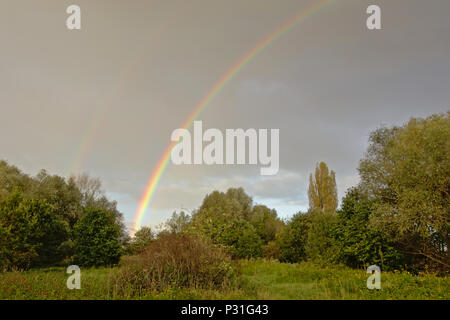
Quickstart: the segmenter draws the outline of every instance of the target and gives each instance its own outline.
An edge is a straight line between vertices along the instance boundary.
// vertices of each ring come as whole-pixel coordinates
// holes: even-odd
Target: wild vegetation
[[[162,234],[158,240],[151,243],[138,255],[126,257],[122,261],[118,270],[114,275],[113,280],[114,285],[113,289],[114,295],[125,296],[141,296],[149,292],[160,292],[172,288],[192,288],[196,289],[225,288],[231,284],[236,275],[230,256],[222,249],[213,246],[204,240],[183,235],[169,234]]]
[[[4,161],[0,161],[0,270],[23,269],[78,263],[82,265],[107,265],[117,262],[128,240],[128,235],[125,229],[122,214],[117,210],[115,202],[107,199],[102,190],[100,180],[84,175],[67,179],[54,175],[50,175],[43,169],[37,176],[33,177],[23,173],[17,168]]]
[[[129,239],[115,202],[110,201],[102,194],[100,180],[83,176],[66,179],[43,172],[32,178],[5,162],[0,162],[0,268],[5,271],[0,277],[0,298],[31,298],[45,291],[47,298],[119,298],[229,298],[382,299],[393,298],[448,299],[450,261],[449,256],[450,205],[449,201],[450,181],[450,118],[448,113],[410,121],[401,127],[379,128],[370,135],[368,150],[359,164],[360,184],[348,190],[338,208],[335,172],[323,162],[318,163],[310,179],[308,194],[310,207],[307,212],[298,212],[287,220],[280,219],[274,209],[258,204],[241,188],[231,188],[224,192],[214,191],[206,195],[201,205],[189,215],[184,212],[175,212],[158,232],[149,227],[143,227]],[[56,266],[66,266],[71,262],[82,267],[86,291],[72,294],[64,291],[65,282],[51,282],[64,278],[62,269],[47,269]],[[383,270],[383,289],[379,292],[371,292],[365,287],[366,267],[376,264]]]
[[[429,299],[450,300],[449,285],[450,278],[426,273],[415,276],[405,271],[382,272],[381,279],[381,290],[368,290],[366,286],[366,280],[369,275],[363,270],[333,265],[321,267],[309,262],[295,263],[281,263],[274,260],[239,260],[240,275],[236,282],[229,286],[204,288],[171,286],[159,291],[150,289],[137,291],[125,290],[117,290],[114,280],[120,268],[82,268],[81,290],[68,290],[66,286],[67,276],[65,268],[49,268],[33,270],[22,272],[17,271],[0,274],[0,299],[52,299],[66,299],[70,300],[87,299],[241,299],[390,299]]]

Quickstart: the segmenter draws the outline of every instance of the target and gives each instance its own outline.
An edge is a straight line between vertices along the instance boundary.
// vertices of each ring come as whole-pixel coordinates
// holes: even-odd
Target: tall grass
[[[439,277],[434,274],[425,273],[415,276],[406,271],[381,272],[381,290],[368,290],[367,285],[367,279],[370,275],[363,270],[334,265],[324,266],[306,262],[298,264],[291,264],[268,261],[259,260],[255,261],[241,261],[243,288],[249,298],[254,299],[316,299],[337,300],[346,299],[350,300],[359,299],[369,300],[376,299],[390,300],[419,299],[450,299],[450,276]]]
[[[81,268],[81,290],[69,290],[66,286],[67,275],[65,268],[55,268],[39,269],[22,272],[12,272],[0,273],[0,299],[188,299],[394,299],[435,299],[450,300],[450,277],[423,273],[419,275],[412,275],[405,271],[381,272],[381,290],[370,290],[365,286],[368,275],[365,270],[351,269],[346,267],[332,266],[318,266],[310,263],[292,264],[261,260],[245,261],[239,261],[240,274],[237,281],[227,280],[216,286],[201,285],[196,287],[181,287],[177,284],[173,284],[162,291],[157,291],[150,287],[140,290],[119,290],[119,286],[114,293],[114,288],[117,284],[117,276],[125,269],[119,268]]]
[[[0,273],[0,300],[68,300],[91,299],[111,299],[112,297],[108,292],[108,279],[110,274],[115,269],[107,268],[82,268],[81,277],[81,290],[69,290],[66,284],[69,276],[66,272],[66,268],[58,267],[56,268],[35,269],[26,271],[17,271]]]

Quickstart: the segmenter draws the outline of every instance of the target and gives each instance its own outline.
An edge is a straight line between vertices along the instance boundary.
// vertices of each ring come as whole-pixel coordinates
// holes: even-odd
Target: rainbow
[[[339,1],[340,0],[322,0],[305,9],[269,34],[252,49],[233,65],[231,69],[225,73],[200,102],[191,114],[183,124],[181,128],[189,129],[194,121],[232,79],[248,64],[259,54],[273,43],[291,30],[299,24],[320,11]],[[151,175],[147,185],[139,203],[136,213],[132,233],[136,232],[141,226],[142,220],[152,200],[158,184],[170,161],[172,149],[177,145],[178,141],[172,141],[159,160]]]

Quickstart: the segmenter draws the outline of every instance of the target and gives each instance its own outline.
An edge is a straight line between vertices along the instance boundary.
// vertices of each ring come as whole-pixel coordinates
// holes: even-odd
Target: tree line
[[[49,175],[44,169],[34,177],[25,174],[16,167],[9,164],[5,161],[0,161],[0,270],[23,269],[72,263],[83,265],[107,265],[117,263],[124,250],[129,237],[126,232],[122,214],[118,211],[116,202],[108,200],[102,189],[100,180],[83,175],[66,179],[56,175]]]
[[[340,263],[354,268],[377,264],[386,270],[407,268],[412,271],[427,270],[450,271],[449,251],[450,207],[449,193],[450,189],[450,122],[448,113],[429,116],[425,119],[411,118],[404,126],[382,127],[370,133],[369,146],[358,167],[360,183],[346,191],[339,210],[335,174],[324,162],[318,163],[314,172],[310,175],[308,192],[309,211],[296,213],[292,218],[284,221],[279,218],[276,211],[263,205],[254,205],[251,197],[241,188],[232,188],[224,192],[215,191],[207,195],[198,209],[190,216],[183,212],[175,213],[166,224],[166,232],[183,233],[206,238],[215,244],[229,249],[234,258],[255,258],[260,257],[273,258],[286,262],[296,262],[311,260],[320,263]]]
[[[100,181],[84,175],[67,179],[49,175],[44,170],[33,178],[4,162],[0,162],[0,269],[6,269],[53,265],[71,262],[88,266],[116,264],[122,255],[137,255],[156,241],[169,235],[199,238],[225,250],[236,259],[261,257],[294,263],[307,260],[322,264],[336,263],[358,268],[374,264],[381,266],[385,270],[406,268],[411,271],[428,270],[448,271],[449,267],[450,167],[449,159],[450,143],[449,113],[433,115],[425,119],[413,118],[402,126],[382,127],[370,133],[369,146],[358,167],[360,183],[346,191],[338,209],[336,174],[323,162],[318,163],[309,178],[309,211],[297,213],[287,220],[279,218],[275,210],[254,202],[242,188],[230,188],[226,192],[214,191],[205,196],[201,205],[190,214],[175,211],[158,232],[149,227],[143,227],[130,239],[125,230],[122,214],[117,210],[115,202],[108,200],[102,191]]]

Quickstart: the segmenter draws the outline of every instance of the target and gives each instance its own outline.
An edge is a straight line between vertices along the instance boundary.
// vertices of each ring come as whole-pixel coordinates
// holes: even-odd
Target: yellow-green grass
[[[40,269],[23,272],[14,272],[0,273],[0,299],[394,299],[441,299],[448,300],[450,296],[450,277],[441,277],[431,274],[412,275],[406,272],[381,272],[381,290],[370,290],[365,286],[368,275],[365,271],[336,266],[322,267],[309,263],[288,264],[271,261],[258,260],[254,261],[240,261],[240,278],[233,286],[219,290],[205,290],[180,288],[175,284],[169,289],[162,292],[147,292],[142,296],[128,296],[124,294],[119,295],[115,294],[111,280],[111,275],[118,269],[112,268],[81,268],[81,290],[70,290],[66,288],[67,275],[64,268],[56,268]]]
[[[367,285],[367,279],[370,275],[363,270],[353,269],[338,266],[320,267],[310,263],[292,264],[284,264],[277,262],[253,261],[251,262],[241,262],[243,273],[243,280],[248,291],[253,292],[253,299],[389,299],[450,299],[450,277],[440,277],[430,274],[422,274],[416,277],[407,272],[381,272],[381,290],[368,290]]]

